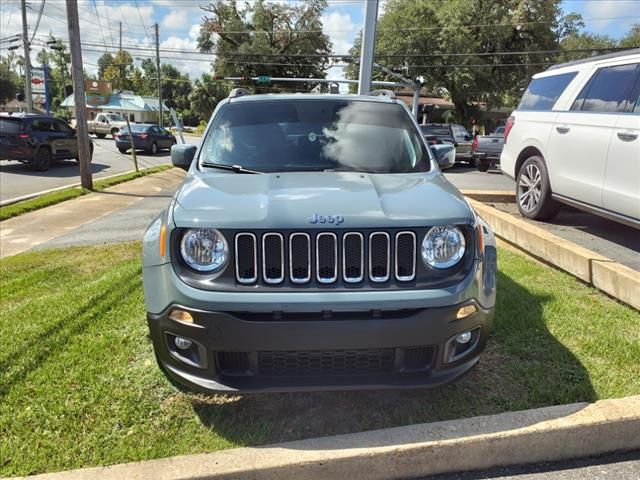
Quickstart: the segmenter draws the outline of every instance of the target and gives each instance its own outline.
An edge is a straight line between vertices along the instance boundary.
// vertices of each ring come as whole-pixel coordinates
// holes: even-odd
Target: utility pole
[[[75,110],[76,114],[76,125],[79,160],[81,183],[82,187],[89,189],[93,188],[91,165],[91,153],[87,125],[86,98],[84,84],[84,78],[78,13],[77,4],[77,0],[66,0],[68,30],[71,59],[72,75]]]
[[[162,128],[163,124],[163,104],[162,93],[161,74],[161,70],[159,50],[159,27],[157,23],[155,25],[155,32],[156,54],[156,61],[158,84],[158,90],[159,112],[159,124]]]
[[[28,113],[33,113],[33,101],[31,87],[31,68],[30,51],[28,35],[26,4],[26,0],[21,0],[22,17],[23,35],[22,34],[24,53],[25,75],[24,91],[26,102],[26,108]]]
[[[119,51],[122,51],[122,22],[119,22]]]
[[[358,95],[366,95],[371,89],[371,85],[373,62],[375,43],[376,29],[378,6],[378,0],[365,0],[365,21],[363,29],[362,45],[361,52],[358,91]]]

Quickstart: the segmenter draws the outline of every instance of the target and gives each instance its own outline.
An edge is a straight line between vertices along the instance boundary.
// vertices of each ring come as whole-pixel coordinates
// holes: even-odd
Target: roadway
[[[640,476],[640,452],[634,450],[633,452],[613,454],[601,457],[566,461],[555,463],[545,463],[522,466],[503,467],[484,471],[432,476],[421,479],[424,480],[481,480],[485,479],[500,480],[638,480]]]
[[[2,160],[0,164],[0,204],[13,199],[52,189],[75,185],[80,182],[78,163],[72,160],[57,162],[47,172],[38,172],[33,170],[27,165],[18,162]],[[92,168],[93,178],[97,179],[134,170],[134,165],[131,153],[121,154],[115,146],[114,140],[110,138],[102,139],[93,138],[94,146],[94,153],[92,161]],[[168,151],[161,151],[155,157],[139,151],[137,155],[139,168],[145,168],[170,163],[170,156]],[[189,143],[200,144],[200,138],[188,137],[184,139]]]

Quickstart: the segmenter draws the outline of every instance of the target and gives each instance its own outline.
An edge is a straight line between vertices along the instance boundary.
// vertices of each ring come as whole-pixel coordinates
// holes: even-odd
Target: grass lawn
[[[31,199],[0,207],[0,221],[5,220],[32,211],[46,207],[84,195],[96,191],[101,191],[111,186],[115,185],[141,177],[173,168],[173,165],[162,165],[143,169],[138,172],[127,173],[102,180],[98,179],[93,182],[93,190],[88,190],[81,187],[72,187],[48,193]]]
[[[40,251],[2,260],[0,271],[0,476],[27,474],[217,450],[226,448],[485,414],[603,398],[640,394],[640,313],[618,303],[564,274],[502,249],[499,253],[498,311],[493,334],[480,365],[461,382],[441,389],[388,392],[357,392],[253,395],[249,396],[207,396],[179,393],[166,381],[156,365],[146,327],[141,282],[140,243],[130,243],[111,246]]]

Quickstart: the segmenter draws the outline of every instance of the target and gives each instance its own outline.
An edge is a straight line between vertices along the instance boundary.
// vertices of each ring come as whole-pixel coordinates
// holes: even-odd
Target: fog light
[[[191,325],[194,321],[193,316],[188,312],[183,310],[177,309],[175,309],[170,312],[169,318],[170,318],[175,321],[186,323],[191,323]]]
[[[456,316],[457,320],[462,319],[472,315],[476,313],[477,309],[475,305],[471,304],[470,305],[466,305],[460,308],[457,313]],[[463,343],[467,343],[465,342],[460,342]]]
[[[185,350],[189,349],[192,345],[192,341],[186,338],[182,337],[175,337],[175,338],[174,342],[177,348],[181,350]]]
[[[467,331],[456,336],[456,342],[460,344],[466,344],[470,341],[472,337],[472,333],[469,331]]]

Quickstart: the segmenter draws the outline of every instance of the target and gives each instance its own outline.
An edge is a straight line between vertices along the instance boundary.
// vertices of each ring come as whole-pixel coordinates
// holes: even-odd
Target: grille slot
[[[350,232],[343,235],[343,278],[346,282],[355,283],[362,281],[364,277],[364,238],[362,234],[358,232]]]
[[[316,274],[318,282],[326,284],[336,282],[338,273],[338,265],[337,238],[334,233],[326,232],[322,232],[317,235],[316,240]]]
[[[396,233],[395,244],[395,276],[398,281],[410,281],[415,278],[416,264],[416,236],[414,232],[405,232]]]
[[[236,277],[239,282],[246,284],[253,283],[258,279],[256,238],[254,234],[248,233],[241,233],[235,236],[235,255]]]
[[[250,366],[249,353],[245,352],[219,352],[216,354],[218,367],[223,374],[230,375],[251,375]]]
[[[262,244],[263,250],[262,254],[263,274],[264,281],[269,284],[274,284],[281,283],[284,279],[284,240],[282,234],[278,233],[265,233],[262,238]]]
[[[268,351],[259,353],[259,370],[261,376],[307,376],[380,374],[392,372],[394,367],[394,349],[369,349],[367,350],[336,350],[314,351],[290,351],[280,352]]]
[[[305,283],[310,281],[311,277],[311,247],[310,236],[305,233],[293,233],[289,238],[289,256],[290,278],[293,283]]]
[[[431,347],[417,347],[413,348],[403,349],[403,354],[402,371],[407,372],[427,371],[432,365],[435,358],[435,348]]]
[[[369,238],[369,275],[372,282],[386,282],[389,278],[390,250],[390,241],[389,234],[385,232],[373,232]]]

